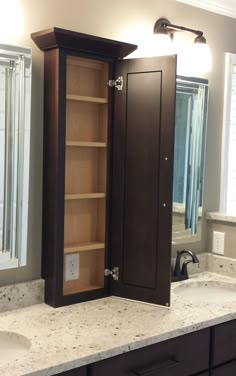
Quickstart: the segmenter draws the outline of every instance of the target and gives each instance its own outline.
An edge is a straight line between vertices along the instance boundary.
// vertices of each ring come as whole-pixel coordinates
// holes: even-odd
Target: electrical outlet
[[[225,234],[226,233],[222,232],[213,231],[213,253],[219,254],[220,255],[224,255],[224,240]]]
[[[79,254],[68,254],[66,255],[65,256],[65,281],[76,280],[74,279],[79,279]]]

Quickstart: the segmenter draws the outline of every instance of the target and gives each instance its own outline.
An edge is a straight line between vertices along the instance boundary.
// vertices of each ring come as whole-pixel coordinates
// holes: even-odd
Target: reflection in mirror
[[[175,135],[174,154],[174,171],[173,194],[173,215],[172,238],[172,243],[182,243],[184,240],[189,241],[195,241],[200,239],[201,235],[202,203],[205,153],[205,146],[208,102],[208,80],[196,78],[188,78],[181,76],[177,76],[176,95]]]
[[[29,166],[30,134],[30,114],[31,92],[31,49],[5,45],[0,45],[0,269],[25,265],[26,263],[27,239],[28,215]]]

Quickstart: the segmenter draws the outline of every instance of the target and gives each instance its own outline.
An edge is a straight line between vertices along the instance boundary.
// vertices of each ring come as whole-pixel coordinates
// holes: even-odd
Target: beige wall
[[[208,222],[207,241],[207,250],[212,251],[213,249],[213,231],[217,231],[222,232],[225,234],[224,245],[224,256],[232,258],[236,258],[236,223],[231,223],[216,221],[209,220]]]
[[[30,212],[28,266],[16,270],[0,271],[0,283],[5,284],[10,282],[27,280],[40,277],[41,249],[41,213],[42,191],[43,101],[43,53],[31,42],[30,33],[54,26],[110,38],[122,40],[139,44],[140,40],[151,34],[155,20],[162,16],[169,18],[171,22],[197,29],[203,30],[213,53],[213,70],[209,76],[210,86],[209,119],[206,159],[206,181],[205,210],[217,210],[219,198],[220,166],[221,127],[223,96],[224,62],[224,55],[225,51],[236,52],[236,20],[221,16],[171,0],[121,0],[117,1],[103,0],[21,0],[25,18],[25,32],[23,36],[15,39],[13,43],[32,47],[33,57],[32,116],[31,161],[30,188]],[[193,245],[192,249],[205,250],[205,230],[202,242]]]

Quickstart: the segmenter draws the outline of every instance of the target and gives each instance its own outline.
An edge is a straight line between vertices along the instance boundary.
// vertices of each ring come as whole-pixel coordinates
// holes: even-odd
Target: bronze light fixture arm
[[[190,32],[196,35],[197,35],[194,42],[197,43],[206,43],[206,40],[204,36],[202,31],[189,28],[182,26],[171,24],[168,19],[163,18],[159,18],[155,23],[154,28],[154,34],[164,34],[169,35],[172,40],[173,38],[173,34],[178,31],[185,31]]]

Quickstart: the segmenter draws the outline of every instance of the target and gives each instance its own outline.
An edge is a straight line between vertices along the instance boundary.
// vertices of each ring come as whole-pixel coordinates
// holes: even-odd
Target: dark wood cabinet
[[[236,320],[235,320],[215,326],[212,330],[212,366],[216,366],[220,364],[225,363],[231,360],[236,360]]]
[[[59,374],[56,375],[59,376],[87,376],[87,367],[82,367],[72,370],[63,372]]]
[[[212,376],[235,376],[236,374],[236,360],[234,361],[229,363],[225,365],[223,365],[217,368],[212,370],[211,375]]]
[[[155,303],[168,305],[170,300],[170,278],[172,183],[176,66],[176,56],[169,57],[121,60],[137,47],[133,45],[56,28],[32,34],[32,39],[44,52],[44,140],[42,268],[45,281],[45,301],[54,307],[106,296],[110,294]]]
[[[128,298],[169,305],[170,283],[171,227],[173,151],[174,107],[175,99],[174,88],[175,74],[174,70],[175,62],[172,56],[159,58],[128,60],[117,62],[116,67],[117,75],[124,77],[124,90],[120,93],[115,95],[113,145],[112,197],[111,236],[111,265],[118,265],[121,270],[121,277],[117,282],[112,281],[112,294]]]
[[[110,375],[115,376],[158,376],[189,376],[201,371],[208,369],[209,365],[209,350],[210,330],[206,329],[207,330],[200,331],[173,339],[124,354],[91,365],[90,374],[92,376],[106,376]],[[196,354],[194,349],[198,349]]]

